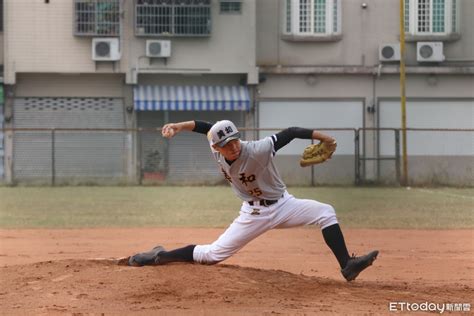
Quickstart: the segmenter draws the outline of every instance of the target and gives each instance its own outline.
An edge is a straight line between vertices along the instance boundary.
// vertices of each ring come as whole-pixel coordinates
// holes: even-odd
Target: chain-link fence
[[[4,182],[8,184],[35,184],[58,185],[95,184],[196,184],[212,185],[226,182],[213,158],[206,137],[198,133],[182,132],[169,141],[161,136],[161,129],[18,129],[3,129],[4,149]],[[401,154],[401,129],[373,129],[333,128],[320,130],[335,137],[338,143],[337,151],[331,160],[321,165],[301,168],[299,162],[303,148],[313,141],[296,139],[278,151],[274,159],[280,173],[287,185],[347,185],[372,183],[398,185],[401,179],[403,160]],[[473,186],[474,148],[474,129],[407,129],[408,169],[408,184],[413,185],[436,185]],[[260,139],[278,132],[283,128],[251,129],[241,128],[242,138],[248,141]]]

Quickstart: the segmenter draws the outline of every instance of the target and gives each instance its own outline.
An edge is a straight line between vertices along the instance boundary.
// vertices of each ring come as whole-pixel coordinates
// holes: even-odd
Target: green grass
[[[241,203],[228,186],[207,187],[146,187],[0,187],[0,228],[73,228],[96,227],[225,227],[237,216]],[[371,228],[414,228],[419,229],[474,228],[474,189],[464,189],[442,188],[431,189],[413,188],[409,190],[405,188],[384,188],[318,187],[316,188],[290,188],[289,191],[297,197],[314,199],[333,205],[344,227]]]
[[[294,196],[317,199],[322,202],[331,204],[335,207],[339,220],[346,227],[369,228],[413,228],[432,229],[455,228],[474,228],[474,189],[464,189],[442,188],[432,189],[414,188],[410,189],[402,188],[320,188],[316,189],[306,188],[300,188],[295,191]]]

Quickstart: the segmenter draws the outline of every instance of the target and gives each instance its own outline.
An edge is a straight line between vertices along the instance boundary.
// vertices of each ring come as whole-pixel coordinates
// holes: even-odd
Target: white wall
[[[407,128],[441,128],[464,129],[474,129],[474,100],[454,100],[413,101],[407,101]],[[433,132],[407,131],[407,147],[408,155],[412,156],[421,155],[440,155],[447,156],[474,155],[474,132]],[[379,125],[383,128],[401,128],[401,107],[399,101],[381,101],[379,107],[380,120]],[[394,140],[393,133],[388,133],[381,133],[380,146],[380,151],[382,155],[394,155]]]

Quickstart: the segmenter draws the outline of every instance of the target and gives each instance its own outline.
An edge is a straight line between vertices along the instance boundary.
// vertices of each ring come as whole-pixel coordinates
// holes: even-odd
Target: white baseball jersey
[[[225,177],[230,183],[232,188],[239,198],[245,201],[262,200],[260,199],[271,200],[277,200],[281,198],[286,189],[286,187],[281,178],[274,164],[273,158],[274,158],[273,140],[270,136],[257,141],[241,141],[241,152],[239,158],[229,165],[222,155],[211,147],[215,158],[219,165]]]
[[[249,242],[272,228],[287,228],[305,225],[317,225],[322,229],[338,223],[334,209],[331,205],[308,199],[298,199],[287,192],[284,184],[274,164],[273,158],[275,153],[273,140],[275,136],[256,141],[241,141],[241,154],[230,166],[221,154],[212,149],[213,153],[225,176],[229,180],[234,191],[244,201],[240,210],[240,214],[219,238],[211,244],[205,245],[196,245],[193,251],[193,260],[200,263],[213,264],[223,261],[234,254]],[[247,201],[264,200],[278,200],[277,202],[268,206],[254,203],[250,205]]]

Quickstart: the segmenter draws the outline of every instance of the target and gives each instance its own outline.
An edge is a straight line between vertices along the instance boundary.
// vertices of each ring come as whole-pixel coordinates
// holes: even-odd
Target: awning
[[[155,111],[159,110],[182,111],[245,111],[250,109],[250,100],[248,88],[245,86],[161,86],[142,85],[134,87],[134,108],[138,111]]]

